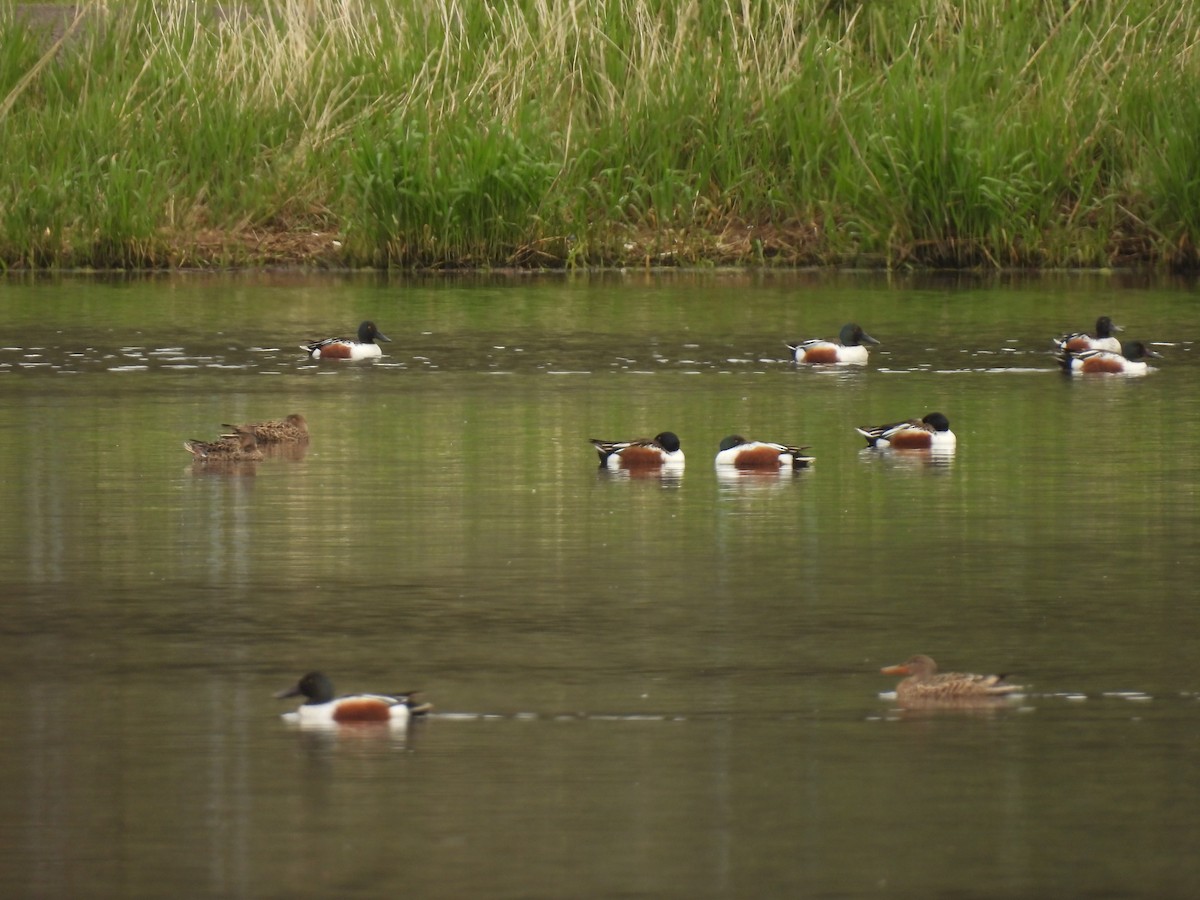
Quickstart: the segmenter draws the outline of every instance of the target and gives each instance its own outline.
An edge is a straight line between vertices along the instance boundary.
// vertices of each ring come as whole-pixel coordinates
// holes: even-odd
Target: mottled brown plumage
[[[1014,693],[1022,690],[1022,686],[1004,683],[1005,675],[983,675],[956,672],[938,673],[935,661],[926,655],[916,655],[901,664],[881,668],[881,674],[907,676],[896,686],[897,699],[902,703],[913,701],[924,702],[939,700],[989,699]]]
[[[195,440],[183,442],[183,446],[198,461],[259,461],[263,459],[263,455],[252,432],[239,429],[237,433],[223,436],[216,441],[207,442]]]
[[[300,443],[308,441],[309,435],[306,419],[301,414],[290,414],[285,419],[239,425],[226,424],[222,426],[238,432],[250,431],[259,443]]]

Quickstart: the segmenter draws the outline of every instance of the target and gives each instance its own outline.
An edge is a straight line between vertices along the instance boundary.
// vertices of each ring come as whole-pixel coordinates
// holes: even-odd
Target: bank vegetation
[[[1200,4],[1128,0],[259,0],[247,6],[174,0],[126,0],[67,8],[0,7],[0,265],[16,268],[126,268],[298,264],[328,267],[528,267],[704,265],[951,267],[1196,267],[1200,226]]]

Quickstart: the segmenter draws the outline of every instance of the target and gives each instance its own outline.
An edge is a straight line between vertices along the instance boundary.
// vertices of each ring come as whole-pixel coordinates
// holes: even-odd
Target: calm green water
[[[1088,276],[1001,283],[703,274],[699,275],[407,280],[276,275],[0,282],[0,652],[6,680],[0,741],[0,895],[17,897],[1000,897],[1198,896],[1200,681],[1198,386],[1195,288]],[[325,735],[292,730],[271,694],[319,667],[345,690],[423,688],[440,713],[404,736],[361,729]],[[1023,700],[987,714],[899,712],[878,669],[920,651],[951,668],[1014,672],[1029,689]],[[1148,378],[1064,380],[1048,354],[1050,335],[1087,327],[1104,312],[1165,354]],[[306,414],[314,437],[307,453],[222,472],[193,468],[180,442],[217,435],[222,424],[291,414]],[[960,447],[950,463],[864,453],[853,429],[937,410],[950,416]],[[620,478],[600,473],[587,438],[634,438],[667,429],[680,434],[689,461],[681,478]],[[816,467],[793,477],[718,479],[711,462],[720,438],[731,433],[812,446]],[[884,342],[864,370],[798,370],[786,360],[785,339],[832,335],[852,319]],[[306,339],[352,331],[366,317],[394,339],[375,364],[311,363],[295,347]]]

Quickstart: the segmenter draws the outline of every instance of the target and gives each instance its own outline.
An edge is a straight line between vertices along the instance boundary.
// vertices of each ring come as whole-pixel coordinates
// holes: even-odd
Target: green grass
[[[0,8],[0,263],[18,267],[127,267],[248,264],[275,259],[330,266],[861,265],[928,267],[1196,266],[1200,230],[1200,14],[1188,4],[1043,0],[713,0],[425,0],[271,0],[246,7],[135,0],[91,9],[59,47],[19,9]]]

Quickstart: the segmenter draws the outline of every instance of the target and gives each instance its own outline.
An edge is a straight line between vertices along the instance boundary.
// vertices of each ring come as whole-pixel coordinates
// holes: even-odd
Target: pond
[[[419,897],[1194,896],[1200,893],[1195,768],[1200,745],[1198,489],[1200,424],[1195,285],[1109,275],[931,279],[719,272],[406,278],[282,273],[17,279],[0,282],[0,643],[7,677],[0,755],[0,892],[7,896]],[[313,668],[329,673],[339,691],[420,689],[436,710],[409,729],[300,730],[279,718],[298,702],[272,698]],[[918,652],[953,670],[1010,673],[1025,693],[997,708],[901,709],[880,669]],[[1104,313],[1162,353],[1148,378],[1066,377],[1056,369],[1050,337],[1089,327]],[[308,418],[308,447],[235,466],[193,465],[181,442],[296,412]],[[959,443],[951,457],[867,451],[855,429],[934,412],[946,413]],[[811,447],[812,469],[769,476],[717,473],[712,462],[722,437],[732,434]],[[602,472],[588,439],[634,439],[670,429],[680,436],[687,466],[664,474]],[[856,321],[880,341],[865,366],[800,367],[784,343],[835,334]],[[392,339],[375,362],[310,361],[298,345],[354,329],[367,318]]]

